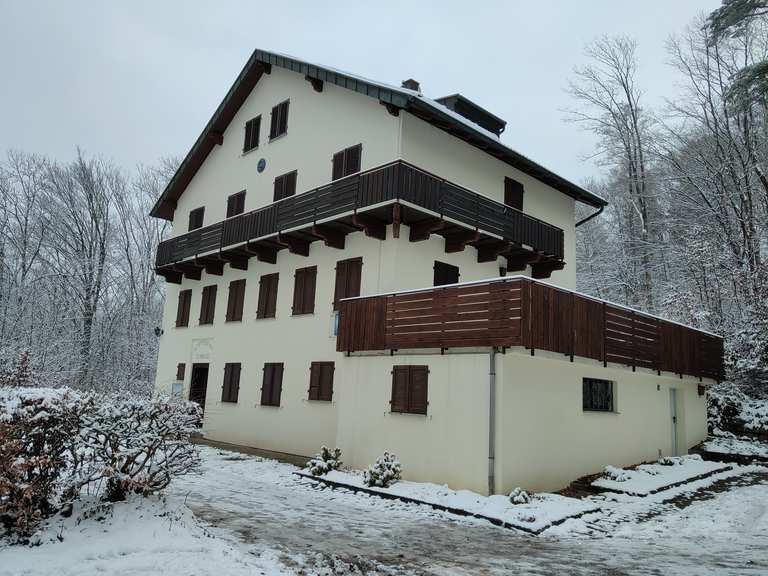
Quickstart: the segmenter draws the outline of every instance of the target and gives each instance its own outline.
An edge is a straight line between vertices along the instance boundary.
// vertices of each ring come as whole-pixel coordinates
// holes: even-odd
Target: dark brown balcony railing
[[[723,339],[709,333],[526,278],[512,277],[495,280],[352,299],[341,301],[337,351],[344,352],[419,349],[442,349],[476,347],[505,347],[523,346],[532,350],[543,350],[629,366],[721,380],[723,376]]]
[[[528,246],[534,251],[557,261],[563,259],[564,247],[563,231],[557,227],[420,169],[403,161],[397,161],[392,163],[350,176],[258,209],[164,241],[158,247],[156,267],[160,268],[247,242],[297,230],[341,215],[362,212],[371,207],[388,203],[407,203],[430,214],[449,219],[471,229],[520,245]]]

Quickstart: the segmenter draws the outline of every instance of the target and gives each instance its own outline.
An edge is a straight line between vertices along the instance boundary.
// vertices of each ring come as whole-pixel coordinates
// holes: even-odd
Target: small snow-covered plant
[[[609,465],[604,468],[604,475],[609,479],[618,482],[623,482],[628,481],[630,477],[626,470]]]
[[[509,499],[512,504],[525,504],[529,503],[531,499],[531,495],[520,487],[515,487],[509,495]]]
[[[374,464],[364,471],[363,478],[365,485],[372,487],[388,487],[393,483],[401,479],[401,464],[395,455],[385,451],[383,455],[378,458]]]
[[[307,467],[309,472],[314,476],[322,476],[333,470],[337,470],[342,466],[341,455],[341,449],[337,447],[332,450],[323,445],[319,454],[309,461]]]
[[[698,454],[689,454],[691,455],[677,456],[669,456],[659,459],[659,464],[665,466],[671,466],[682,465],[687,462],[696,461],[701,461],[702,457]]]

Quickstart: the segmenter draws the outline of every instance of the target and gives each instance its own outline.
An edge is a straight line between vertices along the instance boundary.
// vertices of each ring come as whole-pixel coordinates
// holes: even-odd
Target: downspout
[[[489,433],[488,456],[488,489],[489,495],[495,494],[495,426],[496,398],[496,370],[495,366],[496,348],[492,347],[489,354],[489,361],[490,365],[489,376]]]
[[[579,221],[575,224],[576,229],[577,228],[582,225],[601,214],[603,211],[605,207],[605,205],[601,205],[597,211]]]

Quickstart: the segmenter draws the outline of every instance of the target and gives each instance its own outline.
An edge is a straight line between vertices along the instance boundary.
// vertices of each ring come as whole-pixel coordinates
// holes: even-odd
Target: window
[[[176,327],[187,327],[189,323],[190,308],[192,291],[191,289],[179,291],[178,298],[178,302],[176,322]]]
[[[315,293],[317,266],[296,269],[295,277],[294,294],[292,315],[310,314],[314,313]]]
[[[292,171],[292,172],[276,177],[274,181],[274,194],[273,201],[277,201],[287,197],[292,196],[296,193],[296,189],[297,171]]]
[[[276,314],[276,306],[278,285],[279,273],[262,275],[260,279],[259,295],[258,299],[257,314],[257,319],[268,318],[274,318]]]
[[[333,392],[334,362],[312,362],[310,370],[310,381],[308,397],[309,400],[327,401],[331,402]]]
[[[203,325],[208,324],[212,324],[214,320],[215,309],[217,289],[217,285],[211,285],[203,288],[202,295],[200,316],[199,320],[199,324]]]
[[[224,402],[237,403],[238,399],[241,368],[241,363],[225,363],[224,378],[221,401]]]
[[[434,263],[433,286],[438,286],[450,284],[454,284],[459,282],[459,267],[442,262],[436,261]]]
[[[261,117],[260,115],[246,122],[245,128],[245,132],[243,149],[243,153],[247,152],[258,147],[259,143],[259,138]]]
[[[288,112],[289,108],[289,101],[287,100],[273,107],[271,115],[270,134],[270,140],[274,139],[286,133],[287,133]]]
[[[583,411],[597,411],[612,412],[614,409],[613,392],[613,382],[606,380],[587,378],[583,378]]]
[[[523,202],[524,188],[522,184],[511,178],[505,176],[504,197],[504,203],[509,206],[521,211],[523,210]]]
[[[265,363],[263,373],[263,381],[261,393],[261,405],[268,406],[280,406],[283,372],[283,363]]]
[[[179,363],[178,365],[177,363],[176,380],[179,381],[183,381],[185,377],[185,363]]]
[[[428,379],[429,370],[427,366],[407,365],[393,366],[392,377],[392,392],[390,404],[392,412],[419,414],[427,415]]]
[[[235,194],[229,196],[227,200],[227,206],[226,219],[243,213],[245,204],[245,191],[242,191]]]
[[[243,312],[246,283],[246,279],[242,279],[230,282],[229,287],[228,302],[227,306],[226,319],[227,322],[234,322],[242,320]]]
[[[199,207],[189,212],[189,218],[188,231],[190,231],[201,228],[203,226],[204,216],[205,207]]]
[[[344,298],[359,296],[360,292],[361,277],[362,257],[355,258],[338,261],[336,265],[336,273],[334,297],[334,310],[338,310],[339,306],[339,301]]]
[[[333,155],[332,164],[332,180],[336,180],[360,171],[361,167],[361,160],[362,144],[358,144],[341,151]]]

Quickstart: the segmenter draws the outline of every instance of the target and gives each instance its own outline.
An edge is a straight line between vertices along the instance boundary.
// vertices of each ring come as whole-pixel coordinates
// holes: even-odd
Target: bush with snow
[[[333,470],[337,470],[342,466],[341,455],[341,449],[337,447],[332,450],[323,445],[319,454],[309,461],[307,468],[310,473],[314,476],[322,476]]]
[[[618,482],[624,482],[630,479],[630,475],[626,470],[609,465],[604,468],[604,476],[609,479]]]
[[[515,487],[509,495],[509,499],[512,504],[526,504],[530,503],[531,499],[531,495],[520,487]]]
[[[709,433],[717,435],[724,433],[734,433],[738,435],[768,435],[768,399],[749,396],[731,383],[725,382],[710,388],[707,395]]]
[[[198,463],[197,449],[188,440],[202,417],[196,404],[163,398],[144,400],[80,393],[69,389],[23,388],[2,388],[0,392],[0,528],[23,539],[31,534],[40,521],[61,509],[66,509],[86,486],[91,493],[113,501],[123,499],[129,491],[146,495],[165,488],[173,478],[195,469]]]
[[[370,487],[388,487],[393,483],[401,479],[401,464],[395,455],[385,451],[383,455],[378,458],[374,464],[364,471],[363,478],[365,484]]]
[[[701,455],[697,454],[689,454],[691,455],[677,456],[669,456],[659,459],[658,463],[663,466],[674,466],[683,465],[688,462],[697,461],[702,461]]]

